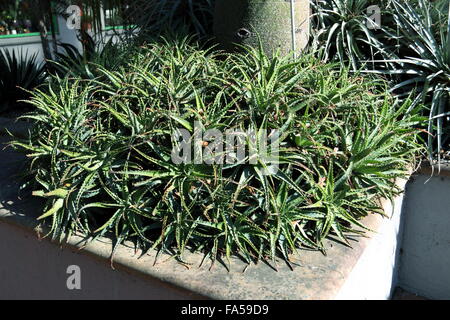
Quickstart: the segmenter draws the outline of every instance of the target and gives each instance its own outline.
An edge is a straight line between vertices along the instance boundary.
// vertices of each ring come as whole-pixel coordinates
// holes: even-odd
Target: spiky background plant
[[[395,82],[390,90],[400,97],[410,96],[412,92],[415,96],[415,100],[412,106],[419,104],[423,104],[427,107],[423,113],[429,117],[428,130],[428,147],[430,160],[440,159],[442,149],[448,150],[448,117],[450,113],[450,13],[448,1],[438,1],[434,3],[424,0],[407,1],[399,0],[391,0],[393,16],[396,23],[399,27],[389,31],[391,35],[398,36],[400,51],[391,53],[391,58],[383,61],[390,64],[394,67],[389,70],[379,70],[375,72],[392,76]]]
[[[148,34],[160,33],[161,31],[174,30],[182,30],[194,33],[200,36],[211,36],[214,10],[215,0],[138,0],[130,3],[130,7],[127,12],[128,19],[132,21],[143,33]]]
[[[25,104],[19,101],[27,99],[31,96],[27,90],[31,90],[43,83],[45,79],[45,71],[44,64],[37,61],[37,54],[29,54],[28,52],[21,50],[14,50],[0,49],[0,113],[11,111],[19,111]]]
[[[55,55],[55,59],[47,62],[47,68],[50,73],[62,76],[69,75],[86,79],[93,79],[102,75],[98,71],[99,66],[109,70],[116,70],[120,65],[124,65],[129,61],[131,52],[135,49],[133,43],[129,41],[117,42],[115,38],[111,37],[108,41],[104,42],[103,39],[96,41],[86,32],[84,38],[86,40],[82,54],[76,47],[69,43],[60,43],[58,47],[62,48]]]
[[[74,1],[66,0],[55,0],[55,11],[63,15],[67,16],[66,10],[68,6],[75,4],[92,17],[92,26],[95,31],[101,31],[102,27],[101,11],[106,4],[110,7],[117,8],[116,12],[125,23],[124,27],[134,29],[139,29],[142,33],[151,34],[181,29],[201,35],[211,35],[215,0],[135,0],[131,1],[125,0],[78,0]]]
[[[368,8],[372,5],[378,5],[384,20],[388,12],[385,8],[389,0],[311,0],[312,7],[314,13],[312,19],[314,25],[316,46],[323,47],[323,58],[325,61],[336,60],[345,65],[350,64],[354,71],[359,69],[370,60],[374,60],[375,57],[381,58],[385,52],[386,44],[379,40],[383,30],[385,21],[383,20],[378,30],[372,28],[373,22],[368,13]]]
[[[450,98],[449,92],[450,76],[450,23],[449,0],[430,1],[426,0],[392,0],[380,1],[358,0],[312,0],[315,13],[313,20],[317,29],[315,42],[323,47],[323,52],[317,51],[324,60],[338,60],[344,66],[350,64],[354,71],[362,69],[366,72],[378,74],[389,80],[391,92],[399,99],[413,97],[412,109],[420,103],[423,107],[421,113],[429,118],[427,132],[424,133],[430,161],[440,161],[442,154],[450,149],[448,126]],[[381,8],[381,29],[375,32],[367,28],[368,22],[367,7],[374,4]]]
[[[350,236],[360,234],[364,228],[359,219],[373,212],[382,213],[379,197],[392,198],[398,193],[393,179],[404,176],[420,148],[416,126],[421,120],[413,109],[407,112],[410,102],[399,105],[387,94],[384,83],[350,75],[348,71],[335,71],[334,66],[321,63],[311,56],[304,56],[297,63],[278,55],[268,58],[261,49],[248,49],[245,53],[231,55],[203,49],[189,38],[150,43],[136,51],[130,63],[116,71],[100,68],[103,80],[52,79],[49,91],[36,90],[31,101],[37,111],[24,117],[36,122],[29,139],[13,141],[15,147],[26,152],[30,160],[26,185],[34,190],[34,195],[48,199],[39,219],[50,223],[52,236],[59,239],[66,233],[80,232],[94,237],[110,235],[119,243],[130,239],[143,249],[156,248],[174,254],[182,262],[185,250],[202,251],[214,261],[219,256],[239,255],[249,263],[280,256],[289,262],[291,254],[301,247],[324,250],[323,240],[331,236],[346,244]],[[265,164],[248,162],[226,165],[188,164],[174,165],[170,154],[176,143],[172,138],[173,131],[183,128],[192,132],[195,120],[205,129],[277,129],[281,131],[278,171],[270,175],[262,174]]]

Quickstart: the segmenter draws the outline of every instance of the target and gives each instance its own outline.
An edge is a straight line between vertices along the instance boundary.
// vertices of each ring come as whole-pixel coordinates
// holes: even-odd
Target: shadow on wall
[[[433,299],[450,299],[450,208],[450,172],[448,168],[442,171],[440,175],[431,177],[429,173],[417,174],[408,182],[403,217],[403,234],[398,283],[400,287],[416,294]]]

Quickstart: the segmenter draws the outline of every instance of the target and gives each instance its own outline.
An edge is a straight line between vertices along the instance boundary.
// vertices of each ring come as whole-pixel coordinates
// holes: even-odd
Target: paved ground
[[[31,217],[36,217],[39,213],[37,209],[42,200],[35,197],[31,197],[30,192],[19,192],[19,186],[23,181],[21,178],[20,174],[23,173],[26,165],[24,154],[15,151],[8,143],[11,138],[0,134],[0,179],[1,183],[0,194],[0,213],[4,215],[14,215],[21,216],[26,214]]]
[[[392,300],[430,300],[426,298],[409,292],[399,287],[397,287],[392,298]]]

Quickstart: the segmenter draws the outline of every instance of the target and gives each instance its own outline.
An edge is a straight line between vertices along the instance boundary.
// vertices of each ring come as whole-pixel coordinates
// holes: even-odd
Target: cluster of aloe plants
[[[421,149],[417,126],[422,120],[409,100],[400,104],[389,95],[384,82],[351,74],[346,69],[339,71],[331,64],[323,64],[311,55],[306,55],[294,62],[288,57],[274,56],[270,58],[260,49],[246,48],[244,52],[231,54],[205,49],[189,38],[151,42],[134,51],[129,63],[114,70],[98,67],[101,77],[90,79],[53,77],[47,90],[35,90],[31,102],[37,110],[23,117],[36,122],[29,138],[12,142],[15,147],[26,152],[30,160],[26,187],[31,188],[35,195],[47,199],[40,219],[50,223],[52,237],[59,238],[78,231],[93,237],[111,235],[119,243],[129,239],[142,249],[156,248],[175,254],[182,262],[185,250],[202,251],[214,261],[219,256],[229,258],[231,254],[238,254],[249,263],[282,257],[289,262],[291,254],[301,247],[324,250],[323,240],[329,237],[348,244],[352,236],[360,235],[365,228],[359,220],[371,212],[381,212],[379,197],[393,198],[397,193],[395,179],[403,176]],[[271,174],[263,174],[264,164],[244,162],[232,164],[173,164],[170,154],[176,144],[171,135],[180,128],[193,132],[194,122],[200,123],[203,129],[238,129],[281,130],[278,169]]]

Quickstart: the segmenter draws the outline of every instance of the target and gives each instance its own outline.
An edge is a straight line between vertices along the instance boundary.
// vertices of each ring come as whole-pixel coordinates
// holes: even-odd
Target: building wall
[[[40,36],[20,36],[22,37],[6,38],[0,38],[0,50],[3,49],[28,52],[30,54],[37,54],[39,61],[43,62],[44,58],[43,49]],[[58,27],[59,31],[56,37],[57,42],[62,43],[69,43],[76,47],[81,53],[82,46],[77,37],[77,31],[73,29],[69,29],[64,18],[60,17],[57,19],[58,23]],[[98,43],[101,39],[105,44],[110,38],[115,36],[114,31],[104,31],[101,37],[91,34]],[[53,52],[53,40],[51,36],[48,37],[50,48]],[[60,47],[58,51],[61,51]]]
[[[377,232],[371,235],[372,239],[349,276],[336,298],[344,300],[386,300],[391,298],[398,281],[398,275],[399,263],[398,259],[401,245],[402,225],[402,221],[404,217],[404,193],[394,199],[393,203],[384,200],[383,205],[384,211],[389,217],[382,220]],[[406,180],[399,180],[398,184],[402,189],[406,185]]]
[[[40,36],[20,36],[22,37],[0,38],[0,49],[12,50],[18,52],[22,51],[27,52],[31,55],[36,53],[39,61],[43,62],[44,58],[43,49]],[[59,16],[58,21],[59,32],[56,37],[57,41],[62,42],[69,43],[81,49],[81,45],[77,39],[75,30],[71,30],[67,28],[65,19]],[[50,35],[48,38],[51,50],[53,50],[53,45],[52,38]]]

